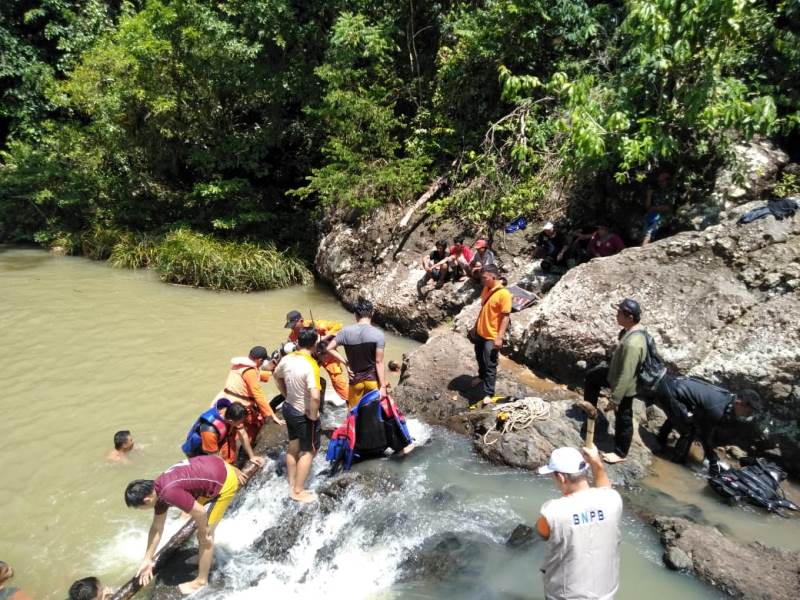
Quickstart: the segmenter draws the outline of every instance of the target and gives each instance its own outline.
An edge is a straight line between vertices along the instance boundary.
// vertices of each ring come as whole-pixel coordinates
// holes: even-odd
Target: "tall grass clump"
[[[228,242],[184,229],[180,229],[168,234],[157,247],[152,265],[159,273],[162,280],[173,283],[215,289],[246,291],[281,288],[297,284],[307,284],[313,280],[313,275],[301,260],[294,256],[278,251],[272,244],[264,246],[247,242]]]
[[[134,269],[147,268],[154,264],[161,239],[147,234],[140,234],[126,233],[121,238],[114,246],[109,257],[109,263],[113,266],[119,268],[129,268]]]
[[[96,260],[105,260],[110,257],[115,246],[126,234],[122,231],[118,229],[95,224],[89,229],[80,234],[81,252],[86,257]]]

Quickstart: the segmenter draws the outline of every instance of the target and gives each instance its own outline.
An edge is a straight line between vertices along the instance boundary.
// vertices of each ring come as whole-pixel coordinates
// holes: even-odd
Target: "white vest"
[[[622,512],[622,501],[619,493],[610,488],[589,488],[564,497],[549,501],[542,506],[541,513],[548,523],[550,530],[547,555],[543,566],[545,595],[548,600],[612,600],[618,588],[619,568],[620,523]]]

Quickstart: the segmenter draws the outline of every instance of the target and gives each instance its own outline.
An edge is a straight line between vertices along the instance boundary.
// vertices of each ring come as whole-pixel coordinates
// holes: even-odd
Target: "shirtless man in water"
[[[114,450],[110,451],[107,457],[107,461],[127,464],[131,462],[128,455],[134,449],[134,440],[129,430],[122,430],[115,433],[114,438]]]

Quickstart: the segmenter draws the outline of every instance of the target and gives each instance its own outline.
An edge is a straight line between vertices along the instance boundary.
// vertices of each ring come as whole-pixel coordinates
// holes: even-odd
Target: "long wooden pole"
[[[194,534],[196,527],[194,520],[191,520],[183,525],[161,549],[156,554],[154,558],[155,564],[153,571],[154,575],[158,573],[161,568],[177,550],[181,548],[186,541]],[[110,600],[130,600],[141,588],[137,576],[133,576],[130,580],[120,588],[111,596]],[[262,468],[249,460],[242,469],[243,474],[249,479],[240,489],[248,484],[250,479]]]

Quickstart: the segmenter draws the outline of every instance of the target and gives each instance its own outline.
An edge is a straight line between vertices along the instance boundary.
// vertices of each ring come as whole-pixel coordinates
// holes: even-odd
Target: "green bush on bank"
[[[148,267],[154,268],[165,282],[219,290],[250,291],[281,288],[299,284],[309,284],[313,279],[312,273],[300,259],[288,253],[279,251],[272,244],[262,245],[246,242],[223,241],[185,229],[178,229],[159,239],[144,235],[123,235],[111,251],[110,262],[115,267],[139,268]]]

